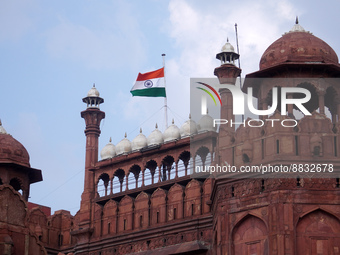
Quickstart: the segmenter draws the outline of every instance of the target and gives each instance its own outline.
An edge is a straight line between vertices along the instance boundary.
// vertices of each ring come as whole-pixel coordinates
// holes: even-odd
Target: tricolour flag
[[[163,68],[150,72],[142,74],[143,73],[139,73],[136,81],[133,87],[130,92],[131,92],[133,96],[157,97],[166,97],[165,85],[164,80],[164,66]]]

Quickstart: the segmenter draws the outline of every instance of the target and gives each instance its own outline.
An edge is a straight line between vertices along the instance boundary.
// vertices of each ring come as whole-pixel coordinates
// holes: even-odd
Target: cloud
[[[179,65],[183,68],[182,73],[187,73],[190,75],[212,75],[213,70],[219,63],[213,58],[219,51],[228,37],[236,50],[236,42],[235,37],[234,24],[238,23],[240,50],[242,59],[247,59],[244,62],[245,71],[253,70],[257,68],[257,64],[261,55],[269,44],[279,37],[283,32],[287,31],[287,27],[281,27],[289,22],[293,25],[295,14],[293,5],[288,1],[282,1],[279,5],[275,5],[269,1],[264,0],[260,1],[243,1],[227,10],[225,8],[225,2],[223,1],[223,8],[217,8],[222,3],[220,0],[213,10],[206,9],[201,5],[190,4],[190,1],[171,0],[169,4],[170,20],[170,36],[174,38],[176,43],[177,48],[181,48],[181,53],[178,57]]]
[[[174,107],[176,112],[180,112],[185,118],[189,111],[189,89],[190,77],[214,77],[214,69],[219,66],[219,62],[214,58],[225,43],[228,36],[230,41],[234,46],[236,51],[236,44],[234,24],[238,23],[239,41],[240,47],[242,75],[258,70],[258,64],[262,54],[268,46],[282,34],[291,28],[286,24],[294,25],[296,11],[293,5],[288,1],[283,1],[278,5],[267,0],[255,1],[243,1],[227,8],[225,1],[215,1],[213,7],[200,1],[180,0],[171,0],[168,7],[169,13],[169,23],[167,28],[169,32],[169,36],[174,40],[175,47],[178,53],[167,61],[168,87],[172,86],[168,94],[169,105]]]

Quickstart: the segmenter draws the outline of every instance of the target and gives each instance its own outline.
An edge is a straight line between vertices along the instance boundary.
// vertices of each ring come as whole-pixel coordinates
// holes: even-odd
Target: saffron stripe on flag
[[[151,79],[160,78],[164,77],[164,68],[164,67],[157,70],[151,72],[143,73],[145,74],[139,73],[136,81],[150,80]]]

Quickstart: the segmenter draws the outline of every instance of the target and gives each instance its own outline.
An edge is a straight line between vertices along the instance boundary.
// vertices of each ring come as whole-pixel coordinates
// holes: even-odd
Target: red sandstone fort
[[[55,255],[168,254],[253,255],[257,254],[302,255],[340,254],[340,173],[340,140],[340,85],[336,78],[340,78],[340,66],[337,54],[328,44],[303,28],[296,22],[292,29],[270,45],[261,57],[258,71],[247,75],[242,89],[253,88],[253,95],[258,99],[258,109],[265,110],[272,105],[272,86],[283,86],[279,81],[276,85],[262,78],[298,78],[288,86],[306,88],[311,92],[311,99],[305,106],[312,115],[300,117],[297,127],[271,127],[267,122],[263,127],[253,128],[241,126],[236,128],[221,125],[217,132],[208,114],[197,122],[189,118],[180,128],[172,124],[163,133],[156,128],[147,138],[142,132],[130,142],[126,137],[115,146],[110,142],[101,150],[99,159],[98,140],[101,132],[100,123],[106,114],[99,107],[104,101],[94,86],[85,98],[86,109],[80,113],[85,122],[86,148],[84,190],[81,197],[80,209],[74,217],[68,211],[60,210],[51,215],[49,208],[28,202],[30,185],[42,180],[42,171],[31,167],[27,150],[0,125],[0,255]],[[225,161],[235,166],[247,165],[332,164],[335,175],[321,177],[297,175],[285,176],[250,176],[225,175],[221,178],[207,178],[203,175],[190,175],[195,165],[223,165]],[[221,84],[234,84],[242,70],[234,64],[239,56],[228,41],[216,56],[222,64],[213,71]],[[233,119],[232,95],[228,89],[219,89],[222,102],[221,119]],[[277,114],[262,117],[281,119],[295,118],[293,106],[289,104],[286,115]]]

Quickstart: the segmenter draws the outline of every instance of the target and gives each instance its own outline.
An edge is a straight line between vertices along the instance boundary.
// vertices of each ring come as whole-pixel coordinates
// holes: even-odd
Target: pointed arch
[[[183,186],[176,183],[170,189],[168,193],[168,204],[167,209],[168,213],[167,213],[169,221],[183,218],[183,202],[184,188]]]
[[[236,224],[232,230],[232,250],[234,255],[241,254],[247,255],[254,254],[263,254],[268,255],[268,230],[266,225],[264,221],[258,217],[251,214],[248,214],[240,220]]]
[[[112,182],[113,189],[113,193],[118,193],[124,191],[126,187],[125,187],[124,183],[125,177],[125,171],[123,169],[119,168],[120,169],[115,170],[114,175]]]
[[[22,195],[23,195],[24,191],[23,182],[20,178],[16,177],[15,177],[11,179],[9,183],[13,188],[14,190],[18,192]]]
[[[202,183],[196,180],[197,179],[193,179],[186,185],[185,190],[184,206],[185,205],[184,211],[185,217],[188,217],[196,215],[200,215],[202,212],[202,207],[201,203],[202,199]]]
[[[157,162],[154,160],[149,160],[145,165],[145,185],[157,183],[158,181],[158,171]],[[157,176],[157,180],[156,178]]]
[[[180,155],[178,159],[178,177],[181,177],[187,175],[189,166],[191,164],[189,164],[191,157],[191,155],[189,151],[183,151]]]
[[[110,194],[110,178],[108,174],[106,173],[102,173],[99,177],[96,184],[97,186],[97,194],[100,196],[98,197],[106,196]]]
[[[45,227],[43,226],[47,226],[47,217],[45,213],[38,207],[36,207],[29,211],[28,221],[35,224],[35,225],[39,225]]]
[[[147,228],[149,224],[149,202],[150,196],[146,193],[144,191],[140,193],[139,193],[136,198],[135,200],[134,219],[134,227],[135,229],[142,228]]]
[[[111,234],[115,234],[116,232],[117,213],[117,209],[118,207],[117,202],[113,200],[110,200],[104,205],[103,210],[103,235]]]
[[[204,146],[201,146],[196,152],[195,161],[195,165],[198,166],[205,166],[206,160],[209,153],[210,155],[210,152],[208,148]]]
[[[132,229],[132,223],[133,205],[134,201],[132,197],[126,195],[126,196],[123,197],[119,203],[119,207],[118,212],[119,210],[118,224],[118,228],[120,232],[127,231]]]
[[[160,188],[157,188],[153,193],[150,198],[150,210],[151,214],[150,217],[151,221],[150,225],[155,225],[160,223],[164,223],[166,220],[166,199],[167,195],[166,191]]]
[[[139,188],[138,187],[138,179],[141,178],[141,167],[137,164],[135,164],[131,166],[129,170],[130,174],[129,177],[129,181],[128,186],[129,184],[129,189]],[[131,174],[132,172],[133,176]]]
[[[165,181],[171,179],[171,177],[175,178],[175,175],[172,175],[172,173],[175,174],[174,159],[174,157],[170,155],[168,155],[162,159],[162,167],[161,172],[162,176],[161,177],[162,181]]]
[[[330,252],[337,248],[340,241],[340,220],[332,214],[324,210],[320,209],[317,209],[313,211],[306,214],[300,218],[297,224],[296,231],[296,250],[298,255],[325,254],[331,254]]]

